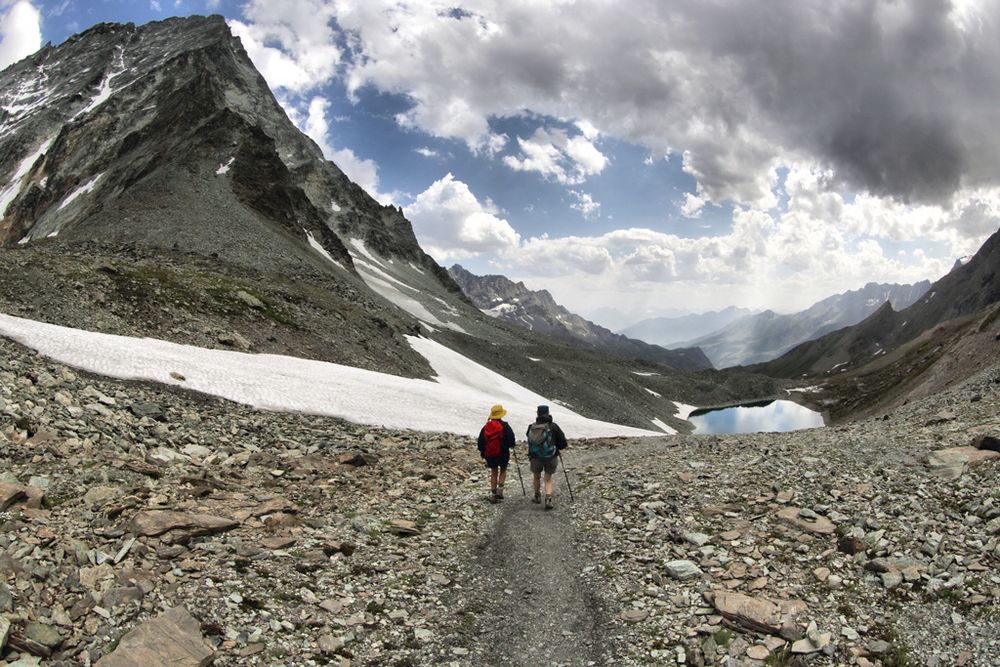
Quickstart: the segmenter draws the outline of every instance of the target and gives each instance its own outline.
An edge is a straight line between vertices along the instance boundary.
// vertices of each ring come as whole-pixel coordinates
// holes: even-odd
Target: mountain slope
[[[646,319],[620,330],[621,334],[632,338],[636,338],[652,344],[667,346],[699,338],[720,330],[737,318],[752,315],[754,311],[744,308],[731,306],[722,310],[674,317],[659,317]]]
[[[882,304],[891,303],[901,308],[909,305],[925,294],[931,285],[927,280],[913,285],[883,284],[869,283],[862,288],[829,297],[798,313],[782,315],[769,310],[737,319],[719,331],[687,343],[701,348],[717,367],[721,368],[766,361],[777,357],[801,342],[817,338],[829,332],[858,322],[877,310]]]
[[[926,294],[912,305],[897,312],[887,303],[862,322],[800,345],[779,358],[752,368],[757,371],[780,377],[817,376],[839,369],[846,370],[863,366],[877,356],[889,353],[917,338],[929,330],[952,320],[978,314],[1000,300],[1000,232],[995,232],[966,264],[958,264],[946,275],[934,283]]]
[[[643,428],[686,428],[673,402],[714,403],[775,391],[779,383],[765,376],[732,375],[720,383],[652,362],[624,361],[498,321],[475,309],[447,273],[423,252],[399,208],[381,205],[352,183],[291,123],[221,17],[189,17],[136,26],[101,24],[0,71],[0,312],[93,331],[161,339],[175,343],[304,357],[412,378],[431,379],[435,370],[410,342],[412,335],[430,338],[534,392],[585,416]]]
[[[644,359],[661,363],[680,369],[697,370],[712,367],[707,358],[697,349],[669,350],[615,333],[572,313],[557,303],[546,290],[532,291],[520,282],[516,283],[501,275],[476,276],[459,265],[454,265],[448,269],[450,275],[475,305],[489,315],[528,329],[620,357]]]

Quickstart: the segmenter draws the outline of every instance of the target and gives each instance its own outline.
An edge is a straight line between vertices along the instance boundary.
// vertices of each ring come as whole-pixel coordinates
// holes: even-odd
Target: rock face
[[[532,291],[520,282],[516,283],[501,275],[476,276],[459,265],[454,265],[448,269],[448,273],[477,307],[487,314],[515,325],[621,357],[642,359],[664,364],[678,369],[693,370],[711,368],[711,363],[698,348],[669,350],[618,334],[576,315],[557,303],[546,290]]]
[[[237,521],[205,514],[189,513],[161,510],[142,511],[134,518],[130,526],[131,531],[140,536],[159,536],[161,540],[167,543],[187,541],[193,537],[213,534],[231,529],[239,525]]]
[[[123,636],[115,651],[97,662],[97,667],[132,667],[138,665],[169,665],[179,667],[205,667],[214,661],[214,651],[206,645],[201,635],[199,622],[183,607],[175,607],[142,624]]]

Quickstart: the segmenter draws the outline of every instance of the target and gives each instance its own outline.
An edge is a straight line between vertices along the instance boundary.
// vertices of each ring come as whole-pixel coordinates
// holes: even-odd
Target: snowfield
[[[286,356],[206,349],[148,338],[134,338],[79,330],[0,314],[0,333],[56,361],[94,373],[122,379],[152,381],[186,388],[267,410],[298,412],[339,417],[359,424],[475,436],[495,402],[505,405],[508,420],[520,439],[534,417],[536,405],[555,403],[427,338],[406,337],[415,350],[427,359],[437,376],[432,380],[412,379],[329,363]],[[664,434],[590,419],[562,407],[553,409],[553,416],[571,438],[623,436],[655,436]],[[170,376],[172,372],[184,376],[183,382]]]

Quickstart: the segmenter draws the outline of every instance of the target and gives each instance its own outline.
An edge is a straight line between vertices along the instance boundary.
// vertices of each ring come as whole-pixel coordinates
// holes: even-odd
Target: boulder
[[[804,531],[814,533],[827,535],[835,532],[835,526],[830,520],[825,517],[817,515],[809,510],[792,507],[787,507],[777,511],[777,517],[782,520]]]
[[[4,482],[0,482],[0,511],[4,511],[14,504],[27,499],[27,488],[20,485]]]
[[[979,465],[984,462],[1000,458],[1000,452],[977,448],[972,446],[956,447],[933,451],[927,457],[927,464],[931,472],[935,476],[948,481],[959,478],[969,466]]]
[[[1,655],[7,643],[10,633],[11,625],[9,620],[4,616],[0,615],[0,653]]]
[[[406,520],[395,519],[392,520],[387,528],[387,531],[400,536],[408,536],[419,535],[421,532],[414,522]]]
[[[980,450],[986,450],[1000,452],[1000,438],[989,435],[980,435],[973,438],[974,439],[970,442],[970,446]]]
[[[798,616],[806,611],[806,604],[799,600],[772,600],[762,597],[753,597],[738,593],[720,590],[706,592],[706,598],[723,617],[747,629],[768,634],[778,634],[784,626],[791,625]]]
[[[137,513],[130,525],[130,531],[139,536],[160,536],[161,542],[172,543],[186,541],[193,537],[213,534],[229,530],[239,525],[237,521],[205,514],[189,513],[166,510],[148,510]]]
[[[136,665],[170,665],[174,667],[204,667],[214,662],[214,651],[205,642],[201,634],[199,622],[183,607],[174,607],[156,617],[141,624],[122,637],[115,651],[96,662],[97,667],[130,667]]]
[[[664,567],[669,575],[673,578],[683,581],[700,577],[703,573],[695,563],[689,560],[675,560],[665,563]]]

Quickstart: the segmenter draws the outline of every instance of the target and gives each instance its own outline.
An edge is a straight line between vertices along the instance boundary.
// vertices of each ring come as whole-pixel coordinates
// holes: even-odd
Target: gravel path
[[[522,496],[513,469],[507,485],[509,490],[493,530],[479,545],[474,586],[469,596],[479,599],[473,605],[476,616],[475,634],[479,637],[474,664],[489,665],[559,665],[564,666],[605,664],[612,647],[604,606],[594,578],[586,576],[596,568],[585,552],[579,551],[568,505],[569,497],[561,470],[557,479],[555,509],[548,511],[530,501],[530,475],[524,470],[528,497]]]

